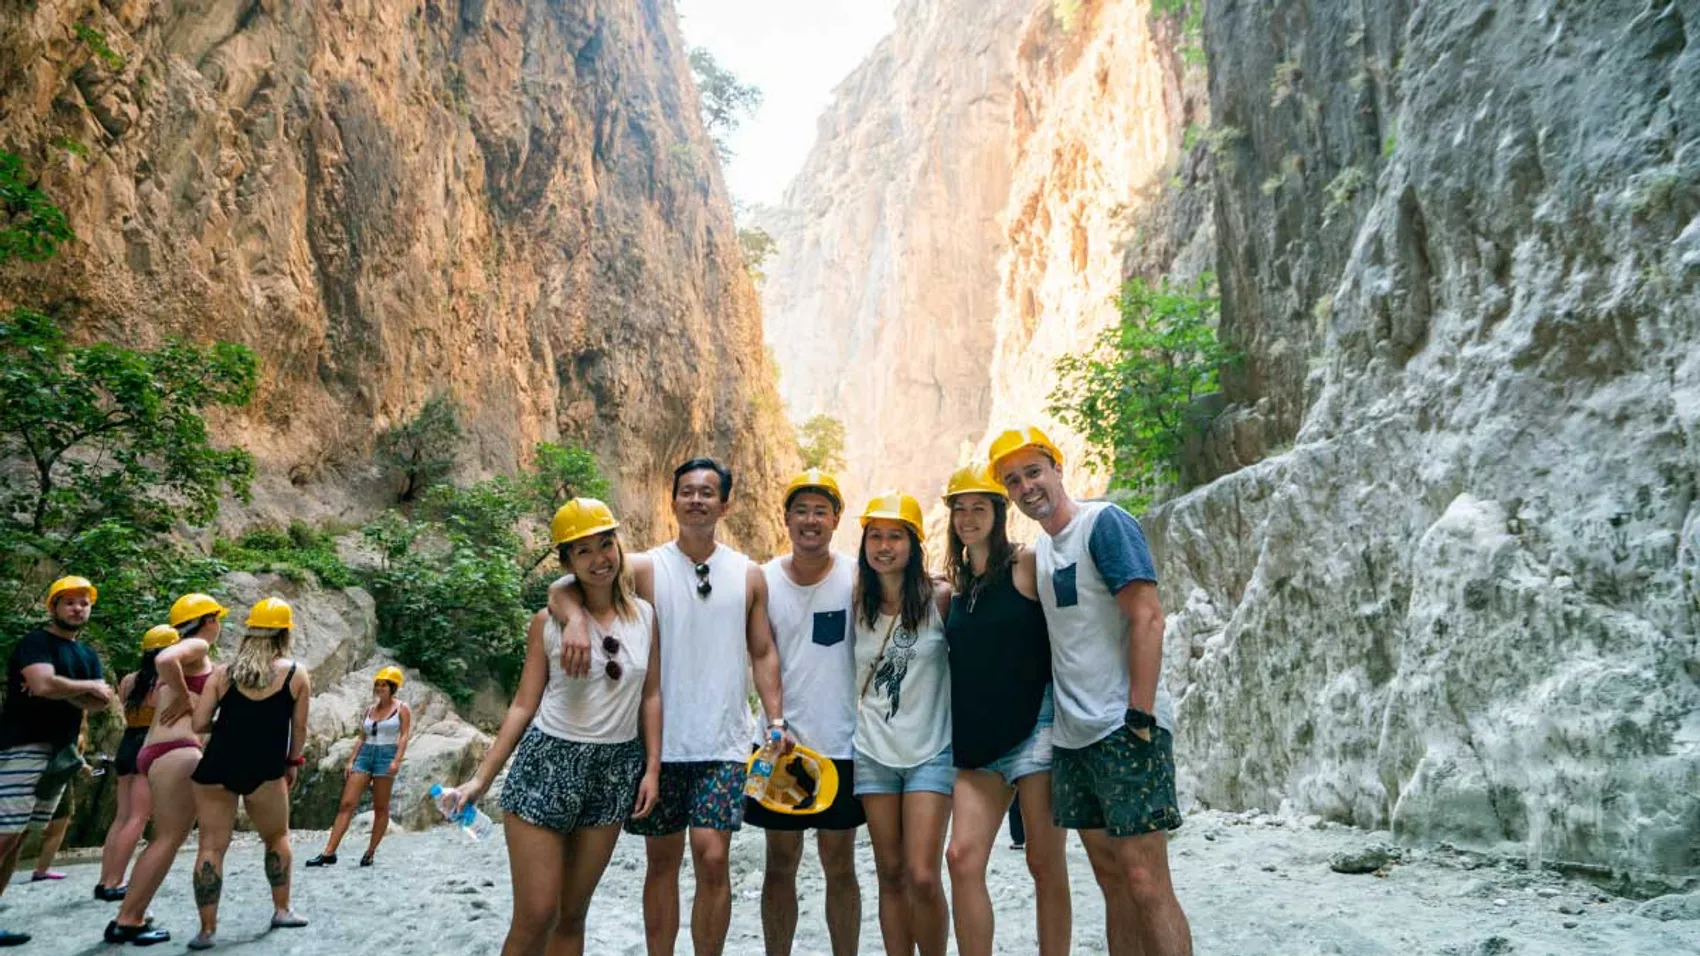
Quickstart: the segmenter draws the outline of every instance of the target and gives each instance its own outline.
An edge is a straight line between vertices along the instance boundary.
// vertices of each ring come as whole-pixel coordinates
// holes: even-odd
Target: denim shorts
[[[389,765],[394,760],[398,747],[394,745],[378,745],[362,743],[351,772],[365,773],[375,777],[389,777]]]
[[[893,768],[880,763],[858,749],[855,756],[854,794],[859,797],[866,795],[898,795],[917,792],[929,792],[947,795],[953,794],[955,774],[951,747],[947,746],[938,754],[917,766],[906,768]]]
[[[978,769],[997,773],[1001,775],[1006,785],[1012,786],[1019,780],[1032,774],[1050,772],[1052,763],[1051,729],[1054,721],[1054,706],[1051,689],[1047,685],[1034,729],[1026,739],[998,758]]]

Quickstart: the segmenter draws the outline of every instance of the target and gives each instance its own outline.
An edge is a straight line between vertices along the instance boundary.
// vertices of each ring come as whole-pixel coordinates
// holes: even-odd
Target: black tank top
[[[218,711],[202,760],[191,776],[197,783],[221,785],[238,794],[251,794],[260,784],[283,777],[286,770],[295,701],[291,682],[297,667],[292,665],[281,688],[269,696],[257,700],[245,696],[232,682],[219,700]]]
[[[1007,572],[981,588],[970,609],[968,595],[954,595],[944,633],[949,649],[952,710],[952,744],[954,765],[969,769],[982,767],[1007,753],[1033,732],[1052,672],[1047,628],[1041,604],[1022,595]]]

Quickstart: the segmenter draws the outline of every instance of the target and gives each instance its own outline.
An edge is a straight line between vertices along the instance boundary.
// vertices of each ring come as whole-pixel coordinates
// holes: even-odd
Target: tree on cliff
[[[842,421],[824,414],[819,414],[810,418],[798,428],[798,448],[805,467],[837,472],[847,467],[844,455],[845,437],[845,427]]]
[[[455,463],[456,443],[463,433],[458,420],[458,406],[450,395],[439,393],[428,397],[416,415],[382,432],[376,442],[377,456],[381,464],[400,476],[404,482],[399,499],[404,502],[414,501],[427,488],[445,479],[452,471]]]
[[[748,116],[752,116],[760,106],[763,98],[762,90],[752,85],[742,83],[735,74],[721,66],[707,49],[698,46],[690,51],[689,60],[701,97],[702,120],[723,162],[732,156],[726,140]]]
[[[1204,274],[1191,286],[1171,283],[1166,277],[1155,287],[1136,277],[1125,285],[1117,302],[1121,322],[1103,332],[1091,350],[1063,356],[1056,364],[1058,383],[1052,392],[1047,410],[1089,442],[1088,462],[1109,469],[1112,488],[1133,492],[1128,508],[1139,511],[1153,502],[1178,479],[1177,459],[1186,441],[1203,426],[1196,413],[1194,400],[1217,389],[1219,368],[1233,360],[1233,354],[1218,342],[1215,331],[1220,308],[1213,275]]]
[[[0,612],[5,638],[18,636],[17,619],[37,617],[39,592],[46,580],[63,571],[95,578],[101,592],[89,632],[121,663],[132,658],[136,635],[163,612],[162,597],[174,586],[204,577],[205,567],[184,557],[171,538],[181,527],[204,527],[214,516],[225,493],[245,498],[253,476],[253,458],[243,449],[213,446],[202,413],[210,408],[245,406],[257,383],[257,360],[250,350],[227,342],[204,347],[173,340],[148,351],[107,343],[72,345],[58,318],[22,306],[0,316]],[[25,179],[18,157],[0,152],[0,198],[8,225],[0,229],[0,260],[45,261],[72,235],[63,214]]]

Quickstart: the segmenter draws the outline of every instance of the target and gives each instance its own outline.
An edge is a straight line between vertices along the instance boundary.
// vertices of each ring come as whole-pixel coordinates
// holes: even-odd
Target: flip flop
[[[308,920],[290,911],[283,914],[274,914],[270,924],[272,928],[300,928],[308,926]]]

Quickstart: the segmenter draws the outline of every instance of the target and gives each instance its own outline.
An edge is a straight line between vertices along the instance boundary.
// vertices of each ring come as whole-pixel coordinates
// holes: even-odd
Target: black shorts
[[[138,774],[137,761],[149,729],[145,727],[126,728],[115,755],[115,772],[120,777]]]
[[[755,801],[745,798],[744,822],[758,828],[775,831],[796,831],[815,830],[838,831],[853,830],[865,823],[866,819],[861,802],[854,794],[854,761],[849,759],[832,759],[839,778],[839,787],[832,805],[817,813],[800,815],[783,814],[767,809]]]

